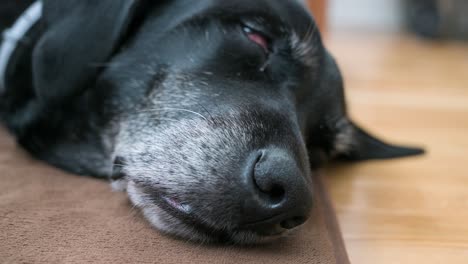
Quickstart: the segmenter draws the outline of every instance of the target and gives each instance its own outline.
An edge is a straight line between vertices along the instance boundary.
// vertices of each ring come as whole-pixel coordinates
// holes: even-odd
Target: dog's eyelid
[[[272,38],[267,35],[261,31],[255,29],[245,25],[242,25],[242,30],[245,34],[249,40],[261,47],[266,53],[271,53],[272,51]]]
[[[244,28],[248,28],[255,32],[260,33],[266,37],[270,39],[273,39],[274,37],[273,31],[266,26],[265,27],[264,23],[257,21],[258,19],[256,20],[246,20],[240,21],[241,26]],[[263,21],[265,20],[260,20]]]
[[[266,15],[263,16],[245,17],[238,22],[243,25],[253,29],[259,32],[261,32],[269,38],[274,39],[281,38],[290,35],[290,26],[286,23],[280,19],[270,18]]]

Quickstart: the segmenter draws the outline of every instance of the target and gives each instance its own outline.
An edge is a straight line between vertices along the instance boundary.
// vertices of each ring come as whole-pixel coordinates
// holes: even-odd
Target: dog
[[[303,2],[296,0],[260,0],[254,1],[188,0],[147,1],[143,0],[44,0],[33,3],[7,30],[2,44],[0,106],[0,115],[4,124],[16,137],[19,144],[37,158],[69,172],[111,179],[113,187],[126,190],[131,201],[154,227],[166,234],[194,241],[251,244],[272,240],[294,231],[310,217],[313,188],[311,178],[325,162],[337,159],[351,161],[392,158],[421,154],[422,149],[390,145],[370,135],[350,120],[347,114],[342,79],[338,66],[323,44],[315,22]]]

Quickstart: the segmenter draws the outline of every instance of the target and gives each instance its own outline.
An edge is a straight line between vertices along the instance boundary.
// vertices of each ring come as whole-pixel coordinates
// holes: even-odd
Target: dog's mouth
[[[232,228],[220,227],[209,224],[203,216],[198,215],[193,206],[176,198],[170,196],[164,195],[155,196],[155,192],[130,180],[127,183],[126,189],[133,204],[142,210],[144,216],[154,227],[166,234],[196,242],[221,243],[246,245],[264,243],[271,241],[284,236],[293,231],[274,224],[270,224],[270,219],[266,219],[259,222],[251,223],[246,223],[238,225],[233,225]],[[259,224],[263,228],[258,228]],[[251,228],[256,225],[255,229]]]
[[[189,204],[180,202],[177,200],[176,199],[164,196],[162,196],[161,199],[165,204],[166,206],[164,207],[169,207],[172,209],[170,210],[179,214],[190,215],[192,211],[192,207]]]
[[[165,196],[161,196],[159,206],[171,214],[180,219],[184,222],[191,225],[199,228],[212,234],[216,232],[216,228],[209,227],[203,224],[203,220],[193,212],[193,208],[189,204],[180,202],[176,199]],[[259,236],[270,237],[279,236],[286,232],[287,229],[278,224],[271,224],[274,222],[275,218],[279,218],[281,216],[275,216],[270,218],[255,222],[247,223],[243,223],[234,229],[243,230],[253,232]],[[258,226],[263,226],[259,229]],[[256,227],[254,232],[254,227]]]

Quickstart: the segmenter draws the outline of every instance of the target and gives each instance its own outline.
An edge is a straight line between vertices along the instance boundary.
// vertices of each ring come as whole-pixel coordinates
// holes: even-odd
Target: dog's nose
[[[243,217],[244,222],[251,228],[266,231],[266,229],[291,229],[304,223],[307,219],[312,206],[312,194],[307,174],[302,172],[293,156],[288,151],[276,148],[262,150],[254,153],[250,156],[245,174],[249,197],[245,197]]]

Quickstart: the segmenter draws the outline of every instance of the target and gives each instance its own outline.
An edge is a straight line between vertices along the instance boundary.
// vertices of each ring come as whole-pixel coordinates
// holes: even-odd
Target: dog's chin
[[[212,229],[205,227],[201,230],[194,225],[187,224],[184,220],[167,210],[161,206],[147,199],[145,193],[130,180],[125,189],[126,189],[131,202],[142,211],[145,218],[158,230],[167,235],[188,241],[198,243],[223,243],[241,245],[251,245],[268,243],[285,236],[290,233],[288,231],[275,234],[261,235],[253,231],[236,229],[229,230],[225,229],[221,232],[214,227]],[[114,188],[117,186],[113,184]]]

